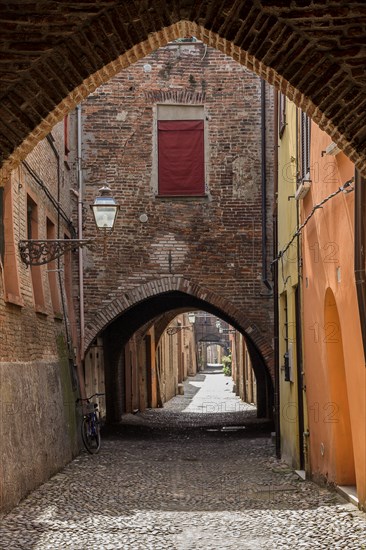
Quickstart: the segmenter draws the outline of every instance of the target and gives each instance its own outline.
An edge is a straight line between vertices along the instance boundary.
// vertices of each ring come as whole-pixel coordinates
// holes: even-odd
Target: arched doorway
[[[352,436],[347,388],[347,382],[344,359],[341,326],[335,296],[329,287],[326,292],[325,299],[324,312],[326,352],[327,356],[327,369],[333,420],[330,424],[331,432],[332,473],[334,477],[332,481],[340,485],[355,485],[355,469]]]
[[[217,344],[211,343],[207,345],[207,358],[208,364],[218,364],[221,362],[221,358],[222,348]]]

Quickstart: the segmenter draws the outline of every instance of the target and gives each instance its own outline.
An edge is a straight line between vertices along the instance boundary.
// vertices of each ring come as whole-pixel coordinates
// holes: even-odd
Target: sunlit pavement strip
[[[149,409],[143,413],[124,415],[122,423],[130,425],[144,425],[165,426],[177,428],[204,426],[209,427],[226,424],[230,426],[240,424],[245,420],[256,418],[256,409],[253,405],[245,403],[233,393],[233,382],[231,378],[223,375],[220,369],[210,368],[193,377],[189,377],[184,383],[184,395],[178,395],[165,404],[163,409]]]
[[[83,453],[60,473],[34,492],[2,520],[0,531],[0,549],[86,549],[135,550],[184,549],[272,549],[366,549],[366,516],[336,494],[299,478],[283,463],[273,458],[274,448],[268,437],[250,438],[244,432],[168,431],[159,430],[148,432],[136,428],[138,432],[105,440],[100,454],[93,457]],[[157,425],[161,426],[161,412]]]
[[[184,385],[185,399],[180,396],[177,396],[169,401],[164,408],[168,410],[175,410],[181,407],[180,403],[186,401],[186,404],[183,410],[184,412],[201,413],[223,413],[236,412],[254,409],[251,405],[246,404],[238,397],[233,392],[233,382],[232,378],[226,376],[220,371],[212,369],[212,374],[209,369],[185,381]]]

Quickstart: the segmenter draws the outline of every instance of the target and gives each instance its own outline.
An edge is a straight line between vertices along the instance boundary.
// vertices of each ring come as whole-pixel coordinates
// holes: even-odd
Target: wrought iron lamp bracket
[[[192,330],[192,327],[188,325],[186,326],[176,326],[167,328],[166,333],[170,336],[174,335],[183,330]]]
[[[81,240],[77,239],[65,239],[43,240],[19,240],[19,249],[21,260],[28,266],[38,266],[46,264],[59,258],[66,253],[84,247],[94,250],[99,240],[95,238],[93,239],[85,239]]]

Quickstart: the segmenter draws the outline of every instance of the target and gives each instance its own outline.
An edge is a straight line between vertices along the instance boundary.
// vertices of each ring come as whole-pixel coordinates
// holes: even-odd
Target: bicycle
[[[84,445],[86,449],[90,454],[97,454],[101,446],[100,425],[100,421],[99,417],[98,404],[89,401],[94,397],[106,395],[101,393],[97,393],[87,398],[78,398],[76,401],[77,405],[80,402],[87,402],[84,404],[83,417],[81,428],[81,434]]]

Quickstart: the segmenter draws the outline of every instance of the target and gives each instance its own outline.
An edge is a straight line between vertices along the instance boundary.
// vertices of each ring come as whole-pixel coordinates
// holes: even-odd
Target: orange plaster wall
[[[361,504],[366,505],[366,411],[365,407],[366,377],[354,275],[354,193],[341,193],[318,210],[303,231],[303,264],[304,358],[307,401],[309,420],[311,469],[315,477],[320,475],[337,484],[355,484],[350,456],[348,452],[335,453],[337,435],[346,421],[341,410],[348,396],[349,411],[358,496]],[[354,166],[342,152],[335,156],[321,155],[332,140],[312,122],[311,133],[311,170],[312,188],[302,203],[302,222],[313,206],[334,191],[354,175]],[[342,343],[345,369],[346,389],[329,369],[337,368],[331,345],[339,346],[340,338]],[[339,317],[339,327],[325,319],[325,298],[328,287],[332,291]],[[337,268],[340,268],[341,281],[337,281]]]

